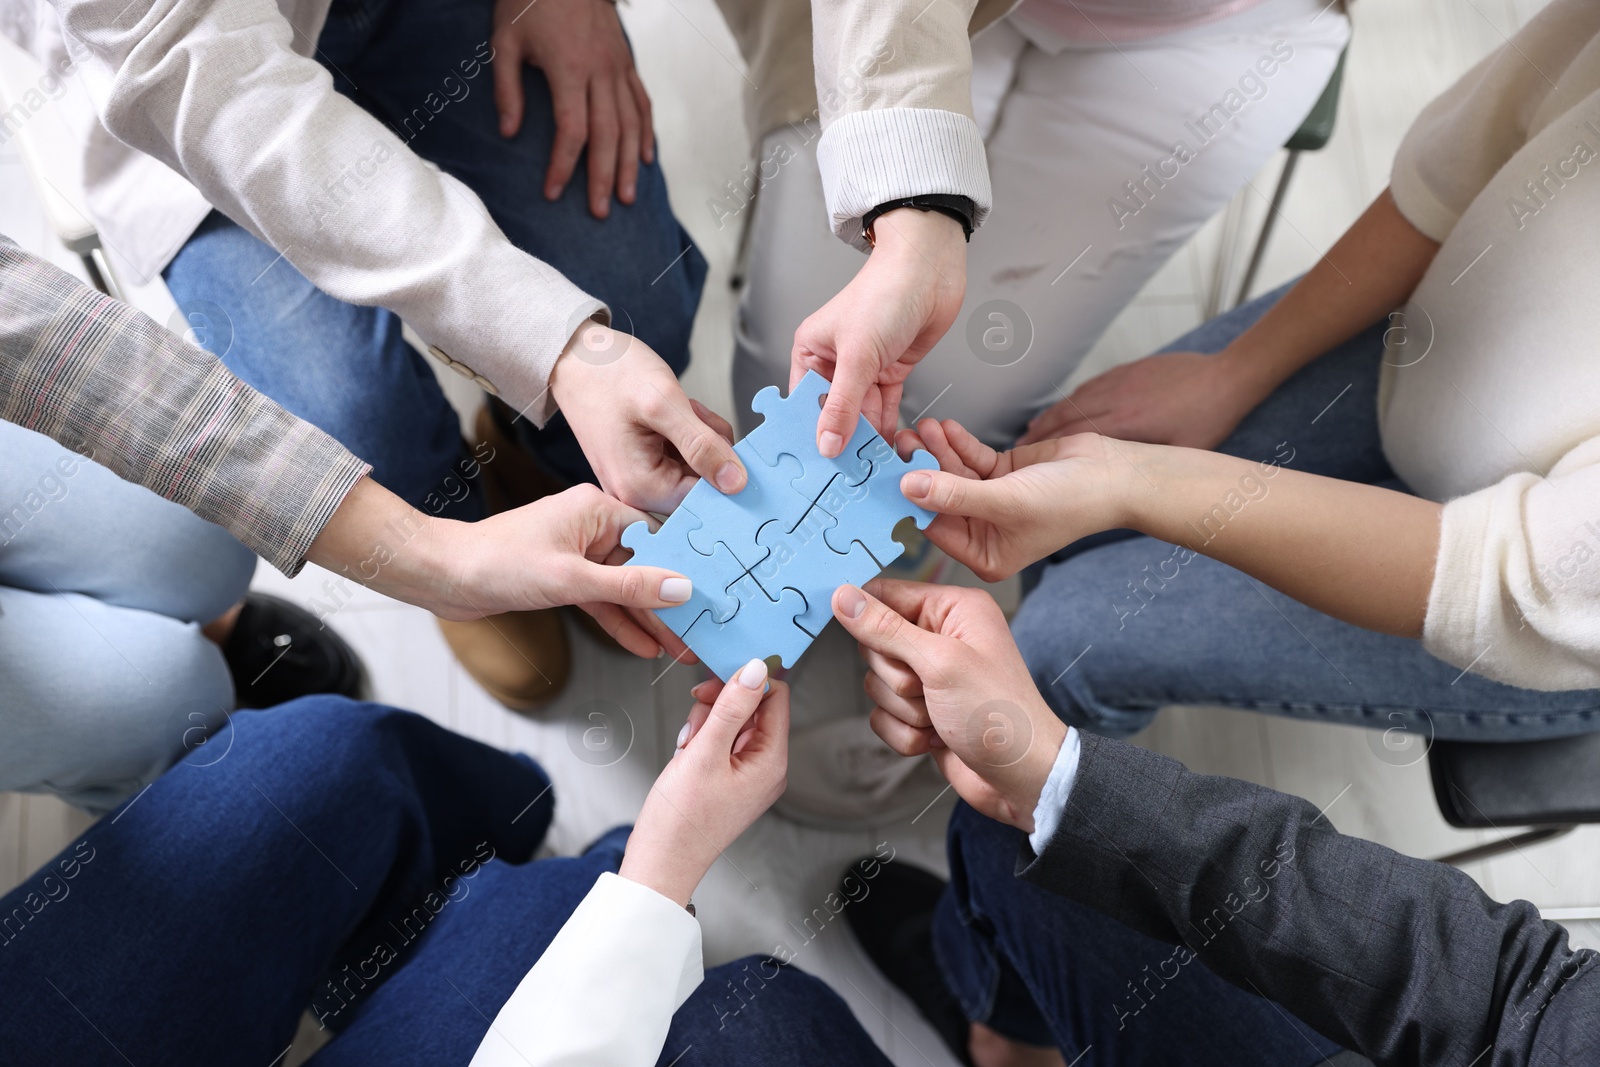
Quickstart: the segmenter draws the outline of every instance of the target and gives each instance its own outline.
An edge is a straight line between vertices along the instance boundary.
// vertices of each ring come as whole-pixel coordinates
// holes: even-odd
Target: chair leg
[[[1252,286],[1286,194],[1301,152],[1296,150],[1290,150],[1279,178],[1256,243],[1235,300],[1232,306],[1236,307],[1245,302]]]
[[[1498,855],[1524,847],[1553,840],[1572,832],[1577,826],[1568,824],[1535,828],[1511,835],[1480,845],[1437,857],[1436,862],[1457,866]]]
[[[98,245],[79,255],[92,284],[97,289],[116,300],[126,300],[102,248]]]

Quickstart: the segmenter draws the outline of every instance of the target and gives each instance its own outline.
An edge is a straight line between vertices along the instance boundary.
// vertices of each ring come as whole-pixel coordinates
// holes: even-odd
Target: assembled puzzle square
[[[775,386],[761,390],[751,404],[766,420],[734,447],[749,473],[746,488],[727,497],[702,479],[654,534],[643,521],[625,529],[621,542],[635,553],[629,564],[660,566],[686,575],[694,584],[691,600],[656,613],[724,682],[749,660],[777,655],[790,668],[831,618],[831,597],[839,585],[866,583],[904,550],[891,536],[896,523],[908,516],[924,529],[935,514],[909,502],[898,488],[902,475],[914,469],[937,470],[937,462],[924,450],[903,462],[863,417],[840,456],[827,460],[815,448],[816,427],[829,382],[810,371],[786,399]]]

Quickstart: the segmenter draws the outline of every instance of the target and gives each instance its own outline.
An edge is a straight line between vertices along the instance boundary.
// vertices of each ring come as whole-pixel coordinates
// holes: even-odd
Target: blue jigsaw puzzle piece
[[[622,532],[621,543],[635,553],[629,564],[662,567],[689,577],[693,586],[691,598],[683,604],[655,610],[657,614],[672,631],[681,636],[690,630],[703,614],[717,623],[725,623],[735,617],[740,608],[740,600],[728,591],[748,575],[748,569],[726,546],[719,543],[711,557],[698,553],[688,542],[687,533],[699,525],[698,517],[680,507],[653,534],[643,520],[632,524]]]
[[[835,477],[818,497],[814,510],[824,511],[838,521],[824,535],[830,548],[837,552],[847,552],[851,544],[862,544],[882,567],[902,555],[905,547],[891,537],[894,528],[903,518],[912,518],[919,529],[926,528],[936,514],[910,502],[899,489],[901,477],[912,470],[938,470],[937,461],[925,450],[917,450],[909,461],[902,460],[882,438],[875,435],[863,446],[858,456],[870,467],[870,476],[853,485],[842,476]]]
[[[831,598],[840,583],[864,584],[904,550],[891,536],[896,522],[911,516],[923,528],[934,516],[906,500],[898,488],[900,477],[911,469],[937,469],[932,457],[923,451],[904,463],[863,418],[841,456],[824,460],[815,449],[816,421],[829,383],[813,371],[784,399],[774,387],[762,390],[751,404],[766,420],[735,447],[750,475],[746,489],[729,498],[702,481],[654,534],[641,522],[625,530],[621,542],[636,553],[631,563],[660,566],[688,576],[695,586],[690,601],[656,613],[724,681],[752,658],[778,655],[785,666],[792,666],[831,619]]]
[[[703,616],[682,636],[701,661],[725,682],[730,681],[736,672],[752,659],[778,655],[785,667],[792,667],[811,643],[811,636],[794,623],[795,618],[806,610],[806,599],[794,589],[783,589],[781,598],[775,601],[762,597],[753,602],[743,603],[737,615],[728,622],[718,623],[708,615]]]
[[[813,638],[832,620],[831,598],[838,586],[846,583],[859,585],[876,577],[882,568],[866,548],[858,542],[852,543],[846,553],[835,552],[827,541],[827,534],[835,529],[836,519],[825,512],[813,509],[795,530],[785,531],[778,522],[766,524],[757,541],[767,553],[763,563],[752,572],[767,592],[782,588],[794,590],[806,599],[808,609],[794,619],[794,623]]]
[[[814,501],[837,476],[843,476],[849,484],[857,484],[871,475],[871,464],[858,455],[861,449],[880,438],[864,418],[859,420],[855,432],[838,457],[826,459],[818,452],[815,443],[817,418],[830,383],[815,371],[809,371],[787,397],[782,397],[776,387],[763,388],[752,400],[751,408],[764,416],[764,422],[743,439],[768,465],[777,465],[782,457],[794,457],[804,470],[791,484],[794,490],[809,501]]]
[[[804,498],[790,488],[790,483],[804,473],[800,462],[791,455],[781,455],[777,463],[770,465],[749,446],[748,441],[740,441],[734,449],[745,466],[749,477],[744,489],[732,496],[723,494],[702,480],[688,494],[681,507],[691,510],[699,521],[698,528],[689,531],[689,541],[696,551],[710,555],[718,541],[728,546],[742,559],[755,550],[757,532],[764,523],[773,519],[785,520],[791,525],[799,522],[815,497]]]

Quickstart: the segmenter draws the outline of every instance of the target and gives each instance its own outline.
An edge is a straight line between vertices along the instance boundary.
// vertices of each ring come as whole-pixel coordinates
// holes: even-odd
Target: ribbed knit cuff
[[[973,119],[952,111],[916,108],[888,108],[853,112],[840,116],[825,131],[818,144],[818,160],[833,233],[862,252],[871,251],[861,232],[862,216],[881,203],[913,196],[932,194],[951,194],[969,197],[975,205],[974,226],[980,226],[993,206],[984,144]]]

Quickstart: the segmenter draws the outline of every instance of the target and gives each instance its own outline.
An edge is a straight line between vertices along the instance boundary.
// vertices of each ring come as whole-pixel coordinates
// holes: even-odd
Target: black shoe
[[[955,996],[942,979],[934,954],[931,930],[935,910],[946,883],[930,873],[900,862],[885,863],[874,858],[859,860],[846,871],[839,895],[852,902],[844,909],[848,924],[868,956],[883,974],[907,996],[960,1062],[972,1067],[969,1045],[970,1023]],[[866,896],[858,898],[863,883],[871,888]],[[876,868],[875,878],[866,872]]]
[[[323,626],[313,614],[285,600],[260,593],[248,594],[234,627],[222,650],[233,677],[237,704],[241,708],[267,708],[305,695],[333,694],[361,699],[363,668],[355,652],[331,628]]]

